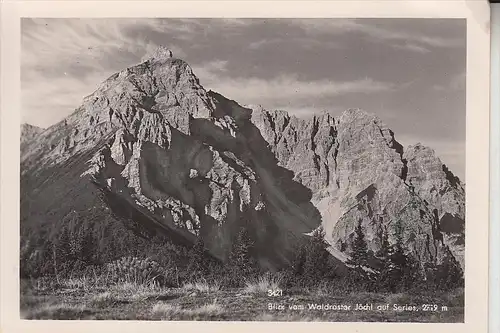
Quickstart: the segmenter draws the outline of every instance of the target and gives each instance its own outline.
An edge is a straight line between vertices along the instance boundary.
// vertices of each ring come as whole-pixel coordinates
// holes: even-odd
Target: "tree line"
[[[158,236],[153,239],[144,239],[122,229],[118,235],[112,227],[93,226],[85,224],[78,227],[68,224],[63,226],[55,233],[43,236],[27,233],[22,238],[24,242],[21,247],[21,277],[55,276],[66,277],[80,274],[90,267],[102,269],[109,263],[126,256],[136,256],[155,261],[164,268],[166,279],[170,285],[178,285],[184,282],[201,279],[217,281],[226,287],[242,287],[249,278],[258,276],[264,273],[255,258],[256,248],[248,229],[244,226],[239,230],[225,262],[218,261],[208,254],[203,240],[200,236],[191,248],[175,245],[164,237]],[[339,273],[338,265],[328,251],[324,230],[320,227],[309,236],[298,242],[288,265],[275,273],[281,276],[284,286],[290,288],[310,288],[323,284],[345,289],[384,292],[397,292],[424,289],[446,290],[464,286],[463,272],[453,255],[447,250],[441,263],[422,266],[415,256],[405,248],[402,235],[401,223],[396,223],[394,244],[390,244],[387,230],[382,233],[380,250],[374,254],[369,251],[361,221],[358,221],[349,253],[350,258],[346,263],[349,268],[348,274]],[[378,265],[374,268],[371,261],[377,260]]]

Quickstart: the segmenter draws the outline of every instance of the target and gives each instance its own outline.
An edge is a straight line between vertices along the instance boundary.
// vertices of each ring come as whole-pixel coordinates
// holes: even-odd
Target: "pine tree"
[[[389,252],[388,257],[382,270],[379,277],[379,281],[381,282],[380,286],[392,292],[395,292],[400,289],[403,277],[403,269],[406,265],[406,257],[404,253],[404,250],[400,244],[396,243],[391,246]]]
[[[394,292],[402,288],[403,278],[405,267],[407,267],[407,259],[403,244],[403,236],[402,238],[403,230],[400,219],[395,224],[395,236],[396,242],[385,249],[384,248],[385,256],[381,258],[385,261],[377,280],[377,285],[379,289]]]
[[[463,272],[459,264],[451,252],[447,250],[445,255],[441,264],[437,266],[436,273],[436,279],[437,285],[440,290],[450,290],[456,288],[463,287],[464,283]]]
[[[56,249],[56,256],[58,259],[57,263],[59,267],[58,268],[58,272],[63,275],[68,274],[76,259],[71,250],[70,241],[71,237],[70,236],[70,232],[67,225],[65,223],[59,230],[57,238],[55,243]]]
[[[325,241],[325,233],[323,227],[321,226],[314,231],[305,246],[304,253],[304,259],[302,275],[312,283],[325,278],[331,273],[332,269],[330,266],[330,255],[327,249],[328,244]]]
[[[80,260],[87,264],[95,264],[95,252],[97,245],[96,238],[94,235],[94,230],[92,226],[87,227],[82,227],[81,230],[83,230],[83,246],[82,251],[80,256]]]
[[[198,276],[198,275],[205,276],[208,272],[208,268],[207,261],[205,257],[205,248],[203,238],[199,236],[193,246],[190,252],[189,257],[188,271],[190,274]]]
[[[292,274],[296,276],[301,276],[304,272],[304,267],[306,259],[306,246],[303,242],[299,242],[301,243],[296,247],[295,252],[295,256],[294,256],[290,265],[291,271]]]
[[[353,242],[352,247],[351,258],[346,262],[350,265],[354,265],[356,269],[367,264],[368,260],[368,249],[364,233],[362,227],[362,220],[359,220],[357,225],[355,229],[355,238]]]
[[[246,227],[242,227],[239,232],[235,241],[233,245],[232,250],[229,256],[228,264],[228,268],[230,272],[232,272],[236,280],[236,276],[240,278],[244,277],[248,277],[255,274],[258,270],[258,266],[256,261],[253,257],[254,247],[254,243],[251,238],[248,231]]]
[[[405,265],[402,269],[402,276],[401,287],[406,291],[414,288],[419,286],[423,281],[423,277],[421,267],[419,263],[418,258],[411,254],[405,254],[406,259],[405,261]]]
[[[379,250],[377,251],[376,255],[379,259],[383,260],[387,260],[388,256],[389,256],[390,246],[387,230],[384,227],[384,229],[381,236],[381,246]]]
[[[383,267],[379,276],[380,286],[394,292],[402,290],[409,290],[417,286],[423,279],[419,262],[413,255],[407,252],[403,242],[403,226],[401,220],[398,220],[395,224],[395,236],[396,242],[389,246],[389,250]]]

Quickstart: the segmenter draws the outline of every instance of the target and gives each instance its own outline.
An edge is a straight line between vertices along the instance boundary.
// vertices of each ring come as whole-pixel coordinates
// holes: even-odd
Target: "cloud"
[[[24,111],[22,115],[22,121],[45,128],[61,120],[73,112],[82,102],[84,97],[94,91],[97,87],[99,83],[112,74],[112,72],[102,72],[99,74],[91,73],[83,77],[77,78],[69,76],[62,76],[48,80],[44,80],[43,76],[32,76],[30,80],[23,81],[21,86],[22,92],[21,106]]]
[[[212,73],[217,72],[225,72],[227,71],[227,67],[228,61],[226,60],[215,60],[205,64],[204,69],[204,71]]]
[[[68,115],[81,103],[83,97],[93,92],[98,84],[115,72],[139,62],[142,56],[153,51],[159,45],[148,39],[133,35],[131,30],[142,31],[174,31],[184,34],[190,31],[187,24],[177,25],[155,19],[128,19],[23,19],[21,40],[22,120],[36,125],[48,126]],[[168,46],[173,50],[175,56],[181,57],[185,56],[181,49],[170,42]]]
[[[405,50],[418,53],[422,53],[423,54],[431,52],[429,49],[420,45],[412,43],[406,43],[402,44],[396,44],[392,46],[397,49]]]
[[[466,85],[466,75],[465,71],[461,73],[457,75],[456,75],[451,79],[449,87],[453,90],[464,90]]]
[[[465,47],[465,40],[458,38],[450,38],[434,36],[429,36],[414,32],[412,33],[400,30],[392,29],[364,21],[362,22],[356,19],[337,19],[333,20],[323,19],[312,20],[308,19],[294,19],[289,22],[300,27],[305,31],[311,34],[315,34],[319,33],[326,34],[361,33],[379,41],[391,42],[390,45],[396,48],[410,50],[421,53],[426,53],[426,47],[452,48],[461,47]]]
[[[152,42],[145,39],[130,36],[128,32],[132,28],[139,30],[160,31],[167,29],[164,22],[152,19],[46,19],[29,19],[23,22],[23,31],[21,39],[22,61],[23,69],[37,68],[41,65],[45,67],[54,67],[59,68],[77,63],[84,63],[91,69],[99,70],[104,66],[109,64],[109,59],[117,55],[140,59],[145,52],[156,47]],[[172,48],[176,55],[183,56],[182,51],[177,46],[168,44],[168,48]],[[183,31],[182,27],[177,29]]]
[[[433,89],[437,91],[464,91],[466,87],[466,74],[464,70],[463,72],[454,75],[450,78],[448,83],[444,85],[438,85],[438,84],[433,86]]]
[[[283,42],[284,39],[282,38],[273,38],[271,39],[261,39],[257,41],[252,42],[248,44],[248,48],[251,49],[259,49],[264,46],[278,43]]]
[[[274,47],[282,43],[293,42],[297,47],[306,48],[310,48],[319,47],[323,49],[340,49],[344,47],[339,43],[334,41],[321,39],[323,40],[307,37],[282,37],[280,38],[274,38],[262,39],[249,43],[248,46],[249,49],[256,50],[266,46],[272,46]]]
[[[332,80],[326,80],[306,81],[298,79],[297,75],[290,74],[282,75],[269,79],[263,79],[255,77],[239,77],[235,78],[223,75],[213,70],[213,63],[209,63],[205,65],[193,67],[193,71],[198,77],[206,89],[210,89],[218,92],[231,99],[233,99],[245,104],[260,104],[271,107],[278,105],[291,105],[307,101],[313,104],[315,99],[355,93],[364,94],[376,93],[393,91],[397,87],[391,83],[377,81],[370,78],[363,78],[351,81],[339,82]]]

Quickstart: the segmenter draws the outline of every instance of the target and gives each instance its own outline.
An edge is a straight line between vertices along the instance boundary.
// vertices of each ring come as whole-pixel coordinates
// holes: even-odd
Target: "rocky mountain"
[[[419,144],[404,149],[396,140],[393,132],[375,116],[359,109],[349,109],[336,119],[329,113],[301,120],[284,112],[245,107],[215,92],[205,90],[187,63],[174,57],[168,49],[161,48],[142,62],[111,76],[68,117],[39,134],[26,148],[21,157],[21,227],[28,229],[35,225],[49,233],[75,213],[82,223],[92,219],[99,228],[131,228],[143,237],[161,234],[183,244],[193,243],[197,237],[203,237],[206,246],[214,257],[224,260],[240,227],[247,226],[257,246],[256,256],[263,267],[276,268],[289,260],[296,240],[323,225],[334,258],[346,261],[356,225],[361,220],[371,250],[378,251],[384,230],[394,242],[395,225],[402,225],[404,240],[411,251],[423,262],[436,262],[449,248],[463,266],[465,203],[465,187],[430,149]],[[103,252],[109,246],[100,243]]]
[[[305,120],[294,117],[283,111],[267,111],[256,107],[251,118],[263,135],[282,166],[294,172],[294,180],[306,186],[312,193],[311,201],[321,214],[326,236],[332,246],[331,253],[345,261],[357,224],[360,220],[370,248],[374,253],[380,249],[382,235],[386,231],[391,242],[395,242],[395,229],[398,222],[402,224],[404,242],[417,255],[421,262],[439,262],[445,250],[449,248],[463,268],[465,204],[465,185],[441,162],[432,149],[418,144],[409,147],[405,150],[396,140],[393,132],[379,119],[374,115],[358,109],[347,110],[337,119],[327,113]]]
[[[20,134],[20,138],[21,152],[25,152],[24,151],[26,147],[36,136],[40,134],[43,130],[42,128],[25,123],[23,123],[22,125],[21,123]]]

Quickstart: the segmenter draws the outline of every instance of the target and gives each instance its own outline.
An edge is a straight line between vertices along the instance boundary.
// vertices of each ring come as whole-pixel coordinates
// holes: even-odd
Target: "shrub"
[[[115,282],[123,283],[144,284],[150,284],[156,281],[157,282],[162,284],[166,282],[164,278],[164,270],[157,262],[153,261],[148,258],[142,259],[135,257],[125,257],[108,264],[107,269],[110,274],[110,278]]]

